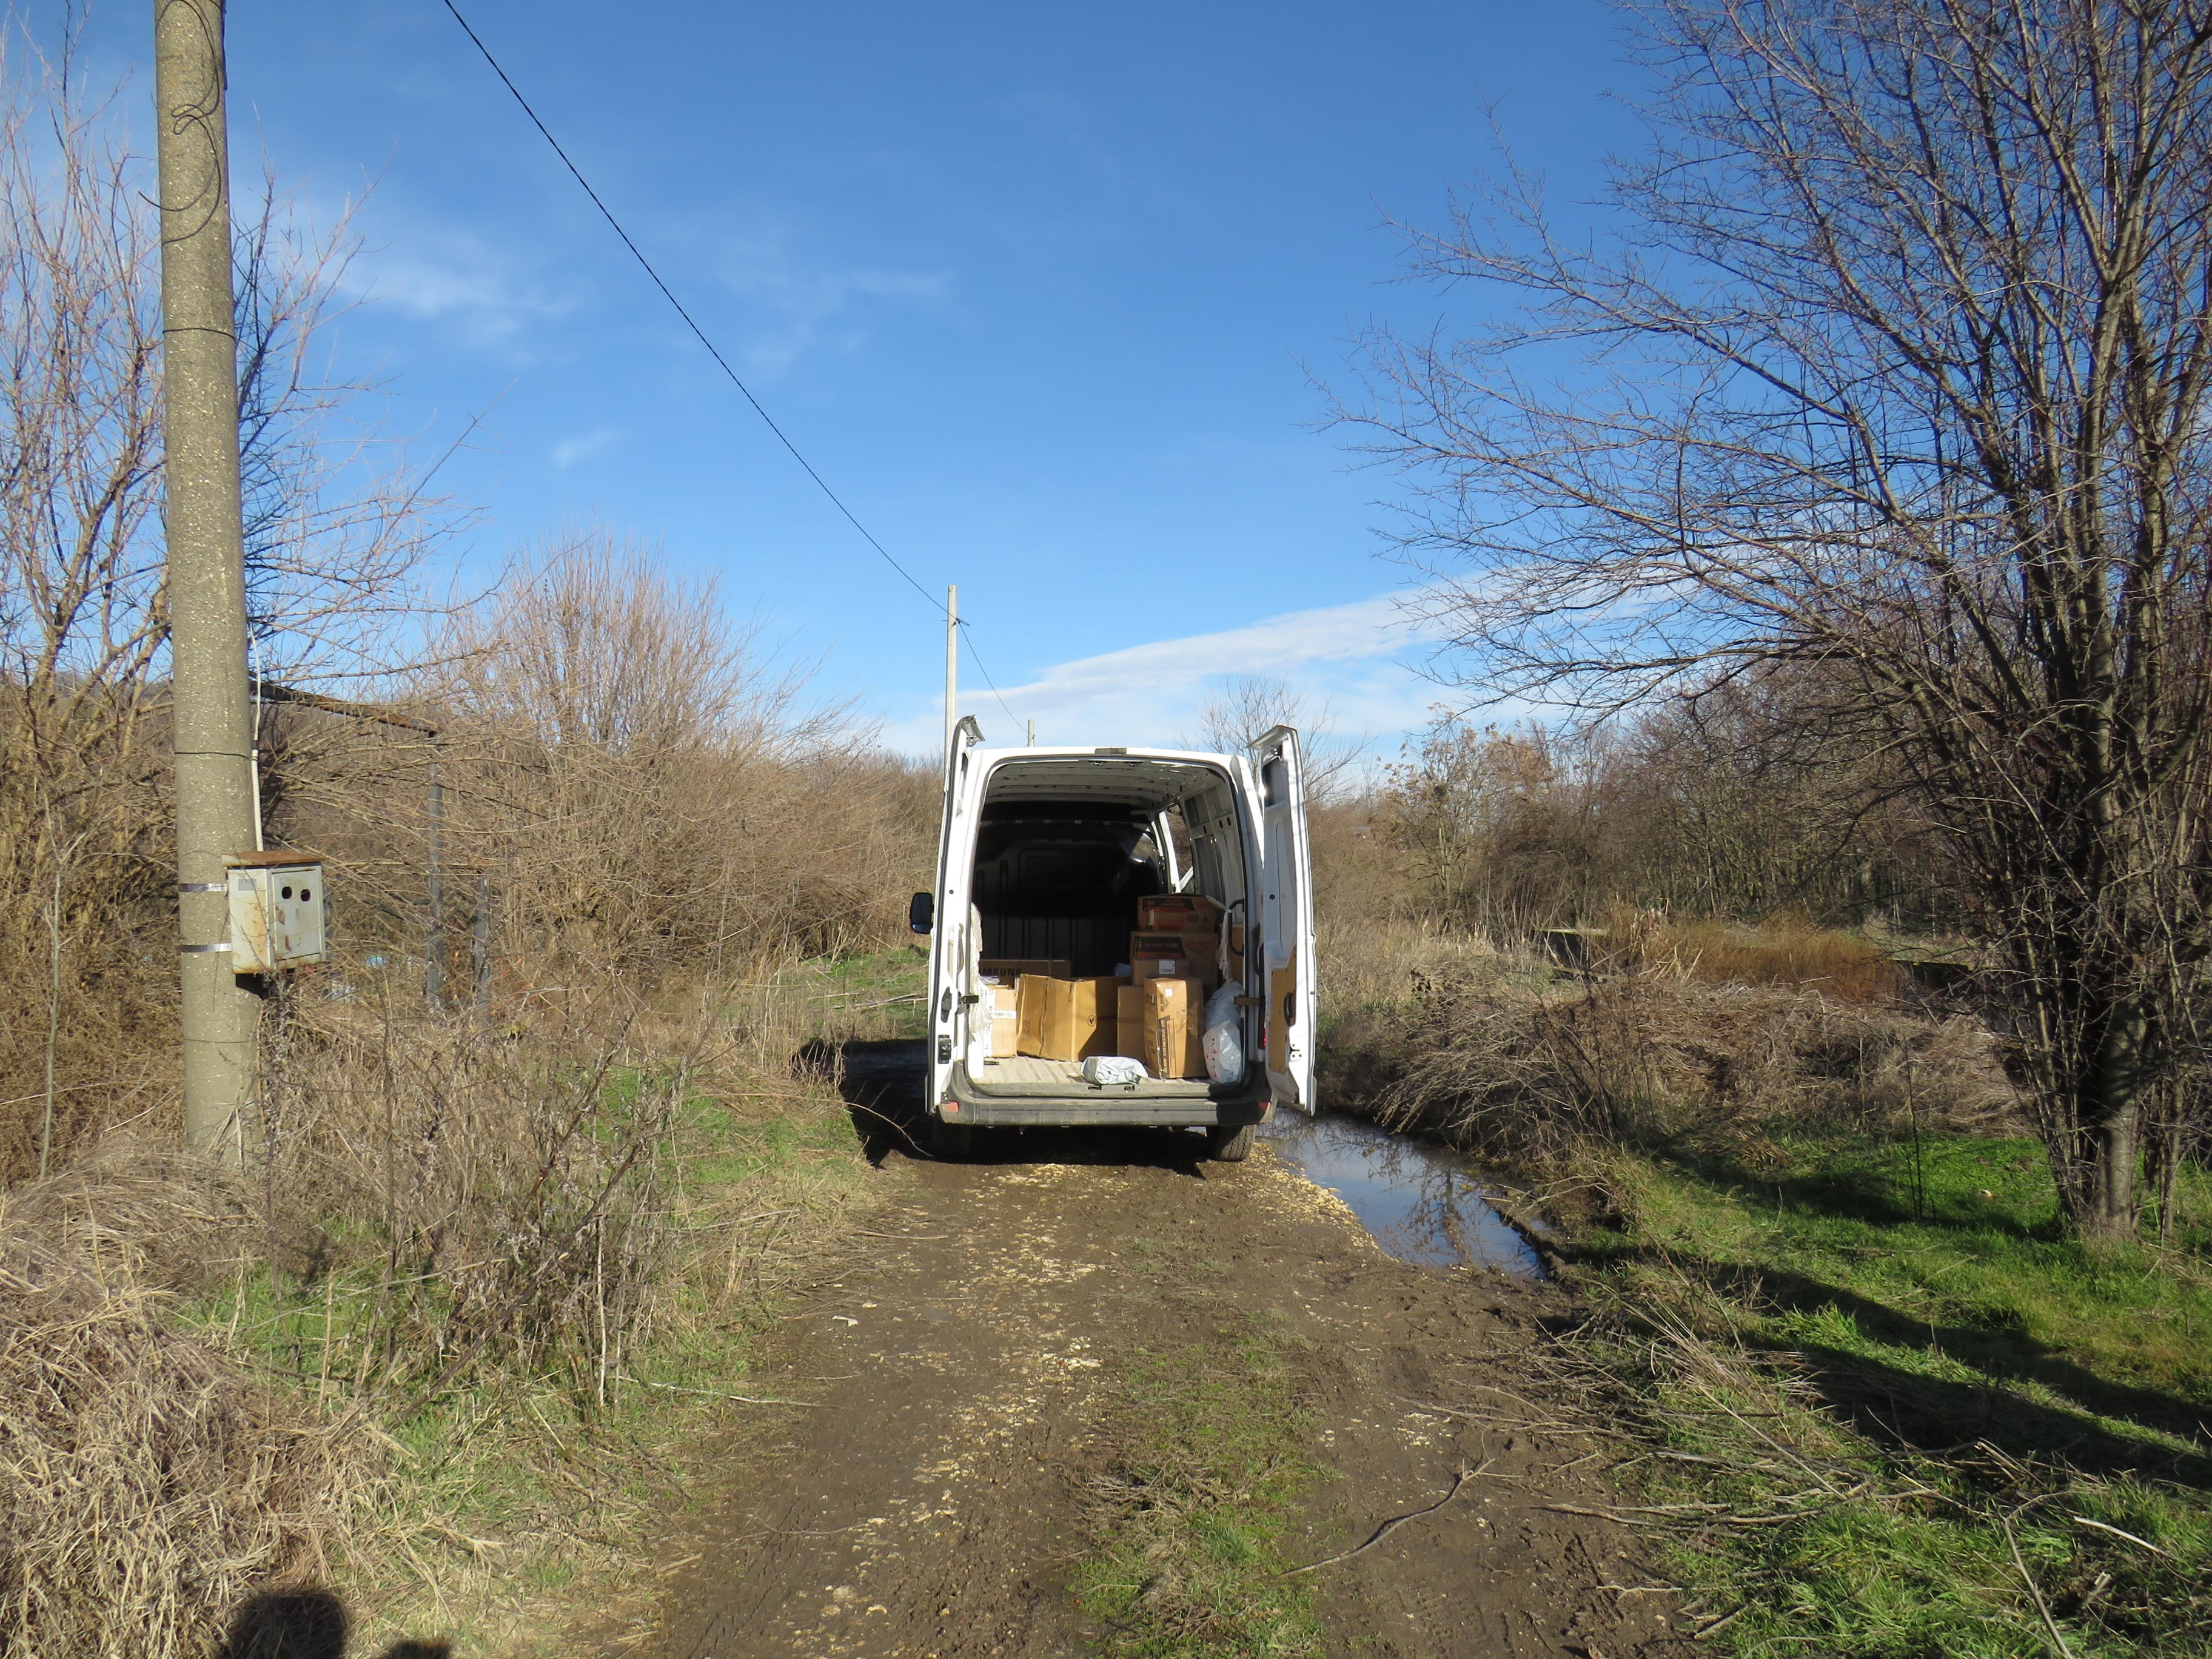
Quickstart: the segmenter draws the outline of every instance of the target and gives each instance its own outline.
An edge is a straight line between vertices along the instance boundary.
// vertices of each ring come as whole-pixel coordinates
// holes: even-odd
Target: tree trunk
[[[2066,1218],[2081,1238],[2098,1244],[2129,1241],[2139,1237],[2142,1123],[2152,1024],[2139,1004],[2124,1000],[2111,1012],[2087,1075],[2082,1079],[2078,1107],[2081,1133],[2075,1138],[2075,1156],[2087,1160],[2075,1182],[2060,1183],[2061,1196],[2072,1196]]]

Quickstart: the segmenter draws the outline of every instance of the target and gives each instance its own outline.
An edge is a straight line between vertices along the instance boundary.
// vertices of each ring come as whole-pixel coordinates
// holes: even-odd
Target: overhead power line
[[[610,209],[453,0],[442,2],[483,58],[645,273],[744,399],[827,498],[877,553],[941,616],[947,609],[893,556],[857,516],[774,419],[672,289]],[[969,625],[964,621],[958,624],[972,659],[1011,721],[1015,718],[977,653]]]

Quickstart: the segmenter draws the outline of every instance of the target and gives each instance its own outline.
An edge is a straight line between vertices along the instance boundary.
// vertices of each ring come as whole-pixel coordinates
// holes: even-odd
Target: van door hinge
[[[949,1036],[938,1037],[936,1057],[938,1063],[942,1064],[950,1063],[952,1058],[952,1040]]]

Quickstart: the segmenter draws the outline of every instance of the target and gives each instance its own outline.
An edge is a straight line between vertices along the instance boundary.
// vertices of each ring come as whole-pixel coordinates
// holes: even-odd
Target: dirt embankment
[[[1009,1136],[965,1164],[928,1162],[892,1142],[880,1150],[884,1199],[866,1255],[792,1311],[770,1395],[799,1401],[700,1477],[703,1520],[673,1528],[665,1547],[666,1593],[656,1632],[632,1651],[667,1659],[765,1659],[765,1656],[1066,1656],[1104,1650],[1114,1634],[1080,1609],[1074,1583],[1095,1543],[1100,1476],[1114,1453],[1105,1407],[1121,1368],[1163,1353],[1236,1343],[1264,1322],[1289,1368],[1282,1393],[1249,1400],[1251,1413],[1298,1412],[1306,1459],[1321,1469],[1279,1540],[1282,1559],[1302,1565],[1355,1549],[1386,1520],[1433,1504],[1471,1470],[1454,1501],[1313,1575],[1327,1651],[1379,1656],[1579,1655],[1602,1659],[1689,1650],[1668,1628],[1669,1606],[1623,1528],[1556,1506],[1592,1507],[1606,1497],[1589,1442],[1514,1423],[1548,1418],[1525,1364],[1528,1347],[1571,1310],[1556,1290],[1407,1267],[1382,1255],[1340,1204],[1260,1152],[1242,1167],[1201,1162],[1194,1139],[1154,1132]]]

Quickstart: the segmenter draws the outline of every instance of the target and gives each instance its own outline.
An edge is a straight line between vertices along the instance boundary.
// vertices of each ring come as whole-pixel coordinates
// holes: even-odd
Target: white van
[[[937,1149],[961,1156],[978,1127],[1109,1124],[1204,1127],[1216,1158],[1241,1160],[1276,1104],[1312,1111],[1316,970],[1311,878],[1297,733],[1277,726],[1244,755],[1121,748],[988,748],[973,718],[961,720],[948,762],[936,892],[915,895],[910,925],[932,937],[927,1107]],[[1240,947],[1222,963],[1242,970],[1237,1003],[1245,1073],[1228,1082],[1152,1078],[1132,1085],[1098,1087],[1085,1081],[1079,1062],[994,1054],[986,963],[1063,961],[1077,978],[1127,972],[1139,899],[1161,894],[1201,895],[1219,905],[1223,933]]]

